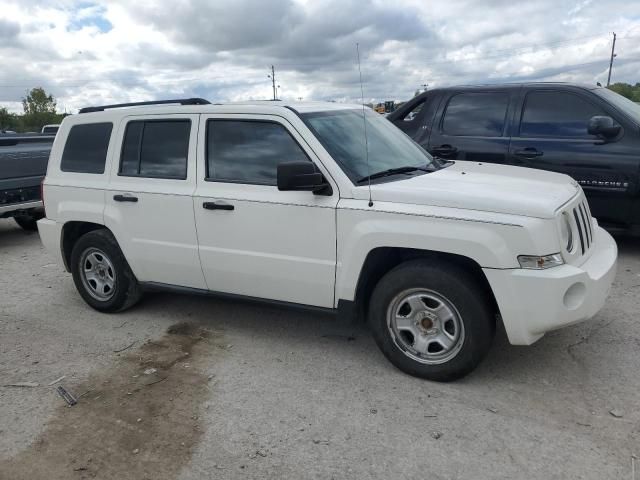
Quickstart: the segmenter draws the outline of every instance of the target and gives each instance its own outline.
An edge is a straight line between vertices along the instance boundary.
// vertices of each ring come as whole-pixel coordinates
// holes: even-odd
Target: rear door
[[[428,147],[429,152],[436,156],[451,160],[455,159],[481,162],[506,163],[508,155],[509,135],[509,124],[507,120],[511,106],[516,100],[515,89],[498,89],[494,90],[451,90],[442,100],[438,109],[437,120],[430,137]]]
[[[522,108],[517,117],[517,126],[510,145],[510,162],[515,165],[548,170],[566,174],[577,180],[582,186],[589,201],[592,213],[603,224],[623,227],[631,220],[633,201],[638,189],[638,165],[640,161],[636,152],[628,148],[626,136],[630,139],[635,133],[630,131],[623,133],[622,137],[605,144],[598,138],[587,133],[589,119],[596,115],[607,115],[619,122],[618,114],[588,92],[580,89],[532,88],[522,92]]]
[[[118,132],[118,144],[123,146],[114,157],[109,186],[106,193],[105,224],[113,231],[132,269],[138,280],[180,286],[205,289],[206,285],[199,261],[192,198],[195,189],[196,169],[196,147],[199,115],[153,115],[124,117]]]

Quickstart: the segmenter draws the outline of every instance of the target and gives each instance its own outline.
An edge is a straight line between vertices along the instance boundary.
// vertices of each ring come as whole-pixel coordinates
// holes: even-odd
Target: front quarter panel
[[[337,214],[337,233],[338,237],[336,299],[353,300],[361,269],[370,251],[382,247],[406,248],[455,254],[469,258],[484,268],[507,269],[519,268],[516,256],[524,254],[541,255],[558,252],[557,236],[554,221],[468,210],[377,202],[370,208],[365,200],[341,200]]]

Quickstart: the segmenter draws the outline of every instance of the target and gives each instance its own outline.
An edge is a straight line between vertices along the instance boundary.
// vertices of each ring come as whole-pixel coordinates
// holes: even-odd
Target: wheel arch
[[[104,225],[91,222],[77,221],[69,221],[64,224],[61,233],[61,247],[63,260],[65,269],[69,272],[71,271],[70,265],[71,253],[76,242],[84,235],[92,231],[103,229],[109,231],[109,229]]]
[[[375,287],[382,277],[391,270],[401,264],[415,260],[423,260],[448,263],[469,272],[489,299],[495,312],[499,312],[498,305],[489,283],[480,265],[474,260],[468,257],[452,253],[399,247],[377,247],[368,252],[359,274],[355,290],[354,305],[355,313],[360,320],[366,319],[368,312],[368,302]]]

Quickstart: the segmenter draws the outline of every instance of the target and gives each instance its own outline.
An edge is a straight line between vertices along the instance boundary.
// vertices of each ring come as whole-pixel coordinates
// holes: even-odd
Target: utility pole
[[[610,84],[611,77],[612,71],[612,67],[615,56],[616,58],[615,50],[616,38],[616,34],[617,33],[613,32],[613,40],[611,53],[609,70],[607,84],[607,88]]]
[[[268,75],[268,77],[272,79],[273,97],[274,102],[277,98],[276,93],[275,73],[275,72],[273,64],[271,67],[271,75]]]

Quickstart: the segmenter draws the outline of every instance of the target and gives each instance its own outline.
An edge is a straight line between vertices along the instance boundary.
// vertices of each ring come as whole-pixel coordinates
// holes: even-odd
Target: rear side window
[[[446,109],[442,125],[443,133],[456,136],[471,136],[500,137],[503,133],[509,100],[508,94],[497,92],[481,92],[457,94],[450,99]]]
[[[269,185],[277,185],[277,165],[282,162],[299,161],[310,161],[307,156],[283,125],[274,122],[256,121],[208,120],[207,125],[207,180],[224,182]]]
[[[587,131],[589,119],[593,116],[604,114],[599,108],[577,95],[565,92],[555,91],[534,91],[527,94],[521,122],[520,137],[591,137]]]
[[[67,172],[98,174],[104,173],[107,153],[109,143],[113,126],[113,123],[97,123],[93,124],[82,124],[72,126],[69,132],[63,152],[60,167],[62,171]]]
[[[155,178],[178,179],[187,179],[187,163],[191,124],[191,120],[150,120],[148,121],[132,121],[127,124],[122,148],[119,175],[124,176],[138,176]]]

